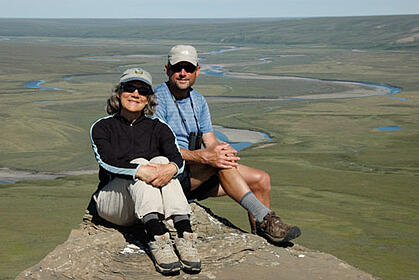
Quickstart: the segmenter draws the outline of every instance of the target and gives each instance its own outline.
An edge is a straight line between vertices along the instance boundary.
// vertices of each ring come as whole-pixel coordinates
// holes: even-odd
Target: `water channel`
[[[340,83],[347,83],[356,85],[373,87],[385,89],[384,94],[376,94],[379,95],[394,95],[400,92],[400,88],[388,85],[346,81],[337,81],[316,79],[312,78],[296,77],[280,77],[270,76],[269,79],[278,79],[285,80],[283,79],[301,80],[321,82]],[[225,70],[221,65],[208,65],[201,70],[201,73],[211,76],[217,77],[240,78],[246,78],[246,76],[236,75],[241,73],[231,74],[230,70]],[[229,143],[238,151],[242,150],[256,143],[253,141],[231,141],[227,135],[221,131],[225,128],[220,127],[220,129],[215,129],[215,135],[220,141]],[[40,86],[46,81],[42,80],[28,81],[24,86],[27,88],[37,88],[41,90],[61,90],[58,88]],[[210,55],[215,55],[226,52],[240,50],[240,47],[232,47],[225,49],[221,49],[207,53]],[[377,130],[382,131],[395,131],[403,129],[399,126],[396,125],[392,126],[384,126],[376,127]],[[52,174],[48,175],[44,174],[31,174],[31,179],[36,179],[37,177],[48,178],[55,178],[61,176],[60,174]],[[3,179],[8,176],[0,176],[0,184],[11,184],[19,180],[11,179]],[[96,57],[89,57],[90,60],[105,61],[120,61],[120,59]],[[305,100],[305,97],[289,97],[287,98],[276,98],[276,100],[288,101],[291,100]],[[263,135],[265,141],[271,141],[272,139],[266,134],[262,132],[257,132]],[[252,79],[266,79],[266,76],[258,76],[257,74],[253,74]],[[269,63],[268,58],[261,58],[258,60],[262,63]],[[68,75],[63,77],[63,80],[69,81],[74,76]],[[392,96],[392,98],[402,101],[406,101],[406,98]],[[40,103],[49,102],[48,100],[33,102],[35,103]],[[207,59],[203,56],[199,61],[204,61]],[[241,140],[246,138],[245,136],[241,138]],[[25,178],[25,173],[21,175]],[[369,97],[373,95],[365,95]]]

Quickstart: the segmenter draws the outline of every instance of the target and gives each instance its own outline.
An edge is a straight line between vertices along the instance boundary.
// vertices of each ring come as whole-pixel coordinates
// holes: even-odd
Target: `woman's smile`
[[[123,111],[124,109],[130,112],[138,112],[142,111],[147,104],[147,98],[146,96],[142,96],[140,95],[136,92],[132,93],[124,92],[121,95],[121,103]],[[132,95],[136,95],[134,94],[138,95],[137,97],[133,97]]]
[[[126,118],[131,121],[135,121],[138,117],[142,115],[144,109],[148,103],[148,97],[145,95],[142,95],[146,93],[143,88],[147,85],[141,82],[135,81],[135,82],[128,84],[123,90],[120,94],[119,97],[121,105],[121,114]],[[142,92],[143,94],[138,93]]]

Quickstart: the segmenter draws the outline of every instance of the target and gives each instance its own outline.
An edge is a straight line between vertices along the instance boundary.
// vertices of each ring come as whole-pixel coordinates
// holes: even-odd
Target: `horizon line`
[[[14,17],[0,16],[0,19],[104,19],[127,20],[234,20],[257,19],[290,19],[313,18],[334,18],[357,17],[370,17],[393,16],[412,16],[419,15],[419,13],[409,13],[407,14],[379,14],[357,15],[330,15],[308,16],[294,16],[282,17],[260,16],[234,17],[183,17],[185,18],[177,17],[152,17],[144,18],[126,17],[122,18],[114,17]]]

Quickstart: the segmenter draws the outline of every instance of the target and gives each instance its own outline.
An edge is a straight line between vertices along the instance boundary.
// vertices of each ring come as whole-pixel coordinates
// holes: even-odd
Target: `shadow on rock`
[[[353,267],[330,255],[312,251],[299,245],[288,242],[277,243],[273,246],[257,235],[247,233],[234,225],[226,219],[215,215],[210,209],[192,201],[191,225],[193,229],[198,235],[197,247],[202,261],[202,271],[197,275],[187,274],[183,271],[176,275],[170,275],[170,279],[188,280],[197,279],[278,279],[286,280],[323,279],[375,279],[374,277]],[[100,218],[93,212],[87,212],[84,216],[79,228],[72,231],[67,241],[58,246],[37,264],[20,273],[16,279],[35,279],[39,280],[60,279],[86,279],[108,280],[161,279],[162,275],[156,271],[150,256],[147,244],[149,240],[141,223],[128,227],[116,226]],[[168,224],[171,234],[174,229]]]

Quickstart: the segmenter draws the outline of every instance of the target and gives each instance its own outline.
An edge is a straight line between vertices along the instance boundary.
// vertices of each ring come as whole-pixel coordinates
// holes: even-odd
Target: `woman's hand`
[[[154,180],[152,180],[151,184],[156,187],[162,187],[169,183],[170,181],[176,173],[177,171],[177,167],[172,163],[168,163],[170,164],[149,164],[156,168],[157,172],[156,170],[157,175]]]
[[[157,175],[157,171],[156,168],[150,165],[143,165],[137,170],[136,177],[139,179],[149,184],[155,179]]]
[[[169,183],[177,171],[177,167],[172,163],[167,164],[152,164],[144,165],[139,168],[137,172],[136,177],[143,181],[156,187],[162,187]]]

